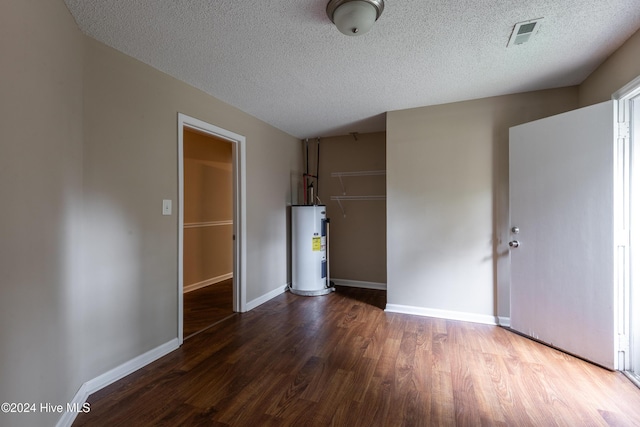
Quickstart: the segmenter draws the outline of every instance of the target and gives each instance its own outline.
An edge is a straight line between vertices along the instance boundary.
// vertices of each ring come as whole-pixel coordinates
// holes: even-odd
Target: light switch
[[[172,211],[172,200],[169,200],[165,199],[164,201],[163,199],[162,211],[162,215],[171,215]]]

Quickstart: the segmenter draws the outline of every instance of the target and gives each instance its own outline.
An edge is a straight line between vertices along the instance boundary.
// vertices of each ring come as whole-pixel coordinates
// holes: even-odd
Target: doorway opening
[[[180,344],[188,337],[238,312],[245,311],[245,227],[246,220],[244,183],[245,137],[182,114],[178,114],[178,168],[179,172],[178,247],[178,335]]]
[[[612,98],[616,101],[617,143],[626,152],[628,160],[624,168],[622,203],[625,229],[618,250],[622,247],[626,247],[626,254],[621,260],[626,276],[626,280],[618,279],[618,302],[619,368],[640,388],[640,200],[640,76],[614,94]]]
[[[183,131],[184,177],[183,273],[184,310],[183,334],[185,339],[233,315],[233,226],[232,143],[187,127]]]

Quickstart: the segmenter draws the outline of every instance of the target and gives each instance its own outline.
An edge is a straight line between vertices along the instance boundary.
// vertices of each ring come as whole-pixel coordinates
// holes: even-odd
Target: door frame
[[[181,113],[178,113],[178,278],[177,282],[178,304],[178,335],[179,345],[183,344],[183,287],[184,215],[184,129],[190,129],[198,131],[232,143],[233,216],[233,233],[234,237],[233,254],[233,312],[246,312],[246,187],[246,137]]]
[[[617,188],[621,191],[617,204],[621,212],[618,215],[620,224],[623,226],[624,232],[620,239],[623,243],[617,248],[624,247],[624,253],[618,252],[620,257],[618,261],[623,269],[624,277],[618,277],[616,305],[617,309],[617,331],[619,339],[618,369],[625,373],[636,385],[640,386],[640,367],[637,362],[640,358],[640,323],[640,317],[634,317],[632,313],[640,309],[640,252],[635,248],[640,248],[640,222],[637,218],[640,207],[640,173],[633,171],[640,171],[640,153],[635,149],[632,137],[637,141],[640,135],[633,135],[632,127],[640,130],[638,119],[640,112],[632,110],[632,99],[634,105],[640,104],[640,75],[613,94],[616,128],[616,142],[618,149],[626,154],[626,159],[622,165],[624,171],[619,175]]]

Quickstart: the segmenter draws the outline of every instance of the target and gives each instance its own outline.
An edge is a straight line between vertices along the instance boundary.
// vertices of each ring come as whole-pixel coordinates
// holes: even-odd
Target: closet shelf
[[[358,196],[331,196],[331,200],[337,202],[342,212],[344,218],[346,218],[346,213],[342,204],[341,201],[369,201],[386,200],[386,195],[360,195]]]
[[[357,196],[356,195],[352,196],[331,196],[330,199],[336,201],[357,200],[386,200],[386,196],[384,195],[361,195]]]
[[[369,176],[382,175],[386,175],[386,170],[375,170],[371,171],[363,171],[341,172],[333,172],[331,173],[331,177],[336,177],[359,176]]]
[[[335,178],[339,178],[342,190],[342,194],[346,196],[346,192],[342,178],[345,177],[354,177],[375,176],[386,175],[386,170],[373,170],[371,171],[362,171],[340,172],[332,172],[331,177]]]

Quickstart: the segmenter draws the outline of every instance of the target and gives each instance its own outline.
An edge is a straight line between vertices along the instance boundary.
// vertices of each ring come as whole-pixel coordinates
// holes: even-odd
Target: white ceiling
[[[298,138],[338,135],[353,132],[371,132],[385,129],[385,112],[389,111],[513,93],[579,84],[608,56],[640,27],[640,0],[386,0],[384,13],[369,33],[356,37],[346,36],[338,32],[325,14],[326,0],[64,0],[82,31],[96,39],[198,88]],[[514,23],[544,17],[539,33],[525,45],[506,48]]]

